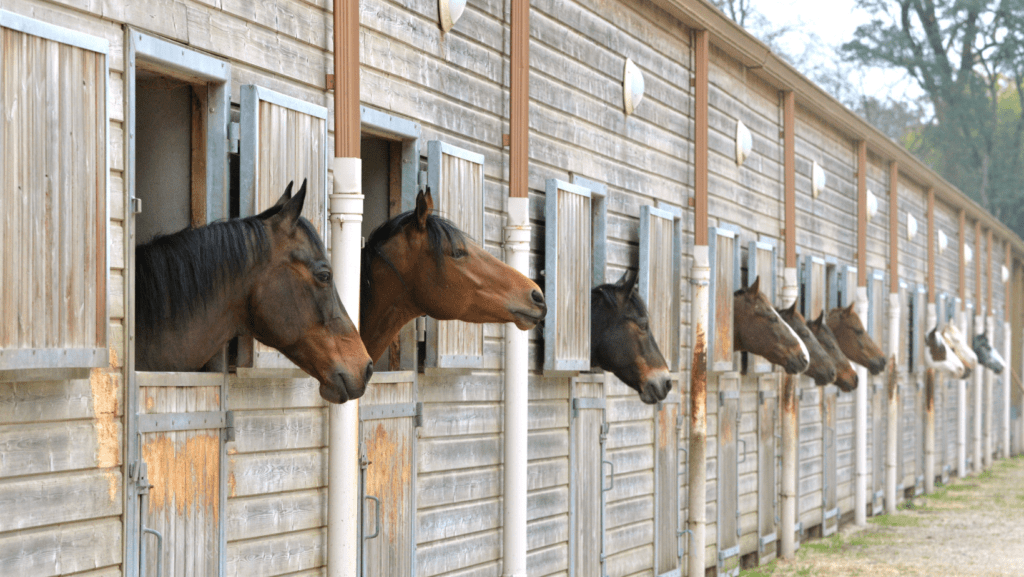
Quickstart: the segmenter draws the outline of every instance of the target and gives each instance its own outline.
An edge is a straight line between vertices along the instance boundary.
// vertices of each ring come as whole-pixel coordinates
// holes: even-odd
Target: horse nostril
[[[372,377],[374,368],[371,360],[366,367],[364,378],[364,385],[368,383]]]
[[[531,297],[534,303],[541,306],[545,305],[545,300],[543,294],[538,290],[533,290],[531,293]]]

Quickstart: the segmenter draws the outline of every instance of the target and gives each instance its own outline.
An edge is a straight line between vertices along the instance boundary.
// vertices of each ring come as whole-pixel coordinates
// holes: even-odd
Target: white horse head
[[[935,370],[942,370],[948,372],[955,378],[963,378],[969,373],[960,359],[946,343],[944,338],[940,335],[936,327],[931,330],[926,336],[925,343],[925,356],[926,366]]]
[[[949,347],[964,367],[963,374],[956,378],[967,378],[976,367],[978,359],[974,352],[968,344],[963,335],[955,325],[948,322],[939,333],[947,347]]]

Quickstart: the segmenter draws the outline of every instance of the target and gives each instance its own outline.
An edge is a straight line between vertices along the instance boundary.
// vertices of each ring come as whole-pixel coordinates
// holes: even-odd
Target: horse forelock
[[[265,224],[257,216],[213,223],[199,228],[187,228],[172,234],[160,236],[136,248],[136,312],[140,322],[147,326],[153,326],[159,322],[169,322],[173,325],[179,324],[203,308],[207,300],[232,277],[240,274],[254,263],[266,258],[271,248]]]

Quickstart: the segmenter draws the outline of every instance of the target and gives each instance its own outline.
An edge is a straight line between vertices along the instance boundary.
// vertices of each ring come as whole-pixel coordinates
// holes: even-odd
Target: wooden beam
[[[694,34],[694,66],[695,82],[694,141],[695,145],[694,160],[695,230],[695,246],[708,246],[708,150],[709,60],[709,32],[705,30],[697,30]]]
[[[334,27],[336,31],[334,51],[335,100],[335,129],[335,158],[360,158],[360,112],[359,35],[359,0],[335,0]]]
[[[975,281],[975,289],[974,293],[975,307],[975,316],[982,314],[982,308],[984,304],[984,294],[982,284],[983,280],[982,271],[982,233],[981,222],[980,219],[975,221],[975,234],[974,259],[975,269],[974,273]]]
[[[510,110],[509,193],[510,197],[528,197],[529,117],[529,4],[528,0],[514,0],[511,7]]]
[[[992,249],[993,241],[992,229],[988,228],[986,234],[986,271],[987,275],[986,282],[986,314],[991,315],[993,310],[992,306],[994,277],[993,270]]]
[[[935,195],[933,187],[929,187],[927,191],[927,279],[928,303],[935,304],[935,244],[934,221],[934,213]]]
[[[857,269],[858,287],[867,287],[866,249],[867,211],[867,142],[862,140],[857,143],[857,184],[858,198],[857,221]]]
[[[961,310],[964,310],[966,302],[966,264],[965,260],[966,234],[966,212],[962,207],[959,211],[959,229],[958,233],[959,265],[959,296],[961,300]]]
[[[796,252],[795,223],[795,113],[795,93],[791,91],[785,91],[783,96],[784,136],[784,216],[785,268],[793,268],[797,267]],[[858,286],[864,286],[861,274],[862,267],[858,267]]]
[[[889,180],[889,253],[890,265],[890,293],[898,292],[899,280],[899,229],[898,186],[899,176],[898,163],[894,161],[890,163]]]

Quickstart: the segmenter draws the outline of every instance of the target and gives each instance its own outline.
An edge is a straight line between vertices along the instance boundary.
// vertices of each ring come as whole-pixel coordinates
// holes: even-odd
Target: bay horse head
[[[329,402],[340,403],[362,396],[374,366],[335,289],[332,270],[322,241],[312,224],[300,215],[306,195],[306,182],[293,198],[290,183],[276,205],[256,216],[225,221],[160,237],[136,248],[136,367],[143,371],[192,371],[201,369],[233,337],[246,334],[279,351],[320,383],[320,395]]]
[[[978,358],[967,342],[960,330],[953,323],[947,323],[939,333],[945,345],[960,362],[963,367],[963,371],[958,378],[967,378],[975,369],[978,362]]]
[[[809,328],[802,314],[796,310],[796,302],[787,309],[780,310],[776,309],[780,316],[798,336],[805,346],[809,354],[809,365],[803,374],[813,378],[817,386],[822,386],[833,383],[836,379],[836,367],[831,356],[826,352],[819,341]]]
[[[486,249],[472,241],[450,221],[433,214],[433,201],[429,189],[418,194],[415,209],[401,214],[382,224],[370,234],[363,251],[363,269],[361,303],[361,333],[372,358],[379,359],[404,325],[415,318],[425,314],[440,320],[458,320],[475,323],[513,323],[521,330],[531,329],[544,319],[547,309],[542,291],[536,283],[489,253]]]
[[[983,333],[974,335],[973,342],[973,349],[977,356],[978,360],[982,365],[991,370],[996,374],[1001,374],[1005,365],[1005,361],[996,349],[991,346],[986,333]]]
[[[591,290],[591,365],[610,371],[626,384],[638,392],[642,401],[648,404],[654,404],[664,399],[671,388],[671,380],[666,362],[654,338],[650,328],[647,308],[636,288],[637,275],[627,270],[617,283],[601,284]]]
[[[834,334],[825,321],[825,316],[823,311],[817,319],[808,324],[808,328],[813,333],[824,350],[831,357],[836,370],[835,384],[842,392],[850,392],[858,386],[858,377],[848,358],[843,352]]]
[[[734,349],[738,352],[747,352],[762,356],[772,363],[782,366],[788,374],[797,374],[803,372],[808,367],[810,359],[809,353],[803,342],[792,328],[783,320],[764,294],[759,289],[759,277],[748,287],[734,292]]]
[[[829,328],[833,333],[842,351],[850,361],[866,367],[872,375],[878,375],[884,370],[886,363],[886,358],[879,347],[867,334],[859,317],[854,309],[854,302],[846,307],[837,307],[829,311],[826,322]]]
[[[957,379],[965,378],[970,374],[970,370],[964,364],[950,345],[949,347],[937,326],[926,334],[925,341],[925,361],[928,368],[945,371]]]

